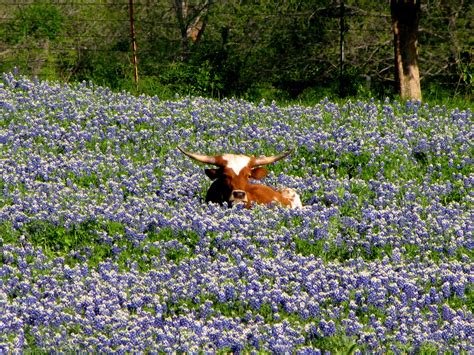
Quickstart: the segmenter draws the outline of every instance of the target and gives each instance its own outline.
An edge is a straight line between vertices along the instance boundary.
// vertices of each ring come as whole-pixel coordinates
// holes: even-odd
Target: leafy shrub
[[[54,40],[58,38],[64,26],[64,19],[58,7],[53,4],[43,3],[32,3],[31,5],[20,7],[16,12],[14,17],[7,25],[9,35],[6,40],[12,43],[24,42],[28,38],[32,37],[38,39],[45,39]]]
[[[159,76],[161,82],[171,90],[184,95],[219,96],[219,92],[222,88],[222,84],[220,82],[220,78],[217,73],[215,73],[209,61],[204,61],[197,64],[193,63],[177,62],[170,64]]]

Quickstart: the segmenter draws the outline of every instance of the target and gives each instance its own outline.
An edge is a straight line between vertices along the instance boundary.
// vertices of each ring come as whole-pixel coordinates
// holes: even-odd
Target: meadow
[[[337,103],[326,99],[312,106],[279,106],[272,102],[255,104],[235,99],[212,100],[196,97],[177,97],[170,102],[147,96],[136,97],[86,83],[68,85],[4,74],[0,82],[0,352],[35,351],[146,352],[273,352],[314,353],[369,352],[373,353],[430,352],[474,353],[474,264],[472,227],[473,213],[473,114],[471,108],[452,108],[424,103],[368,100]],[[175,148],[179,145],[188,150],[208,154],[228,152],[267,155],[295,149],[289,157],[270,166],[270,174],[263,182],[276,188],[291,187],[300,192],[304,208],[291,210],[278,206],[255,206],[251,209],[206,204],[203,199],[210,182],[203,173],[204,166],[190,160]]]

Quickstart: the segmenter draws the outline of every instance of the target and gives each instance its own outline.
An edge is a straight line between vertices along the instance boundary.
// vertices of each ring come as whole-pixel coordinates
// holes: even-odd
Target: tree
[[[395,66],[395,79],[402,99],[412,99],[421,100],[420,76],[419,72],[417,56],[418,28],[421,10],[420,5],[420,0],[391,0],[391,6],[392,28],[394,36]]]
[[[207,15],[212,4],[212,0],[206,0],[191,4],[189,0],[174,0],[174,6],[181,35],[181,38],[184,52],[187,53],[189,49],[189,41],[195,43],[199,42],[207,24]]]
[[[226,96],[243,97],[251,100],[270,99],[285,100],[290,99],[313,100],[337,94],[339,78],[344,79],[346,95],[373,95],[382,98],[392,95],[394,86],[394,68],[400,73],[398,90],[405,98],[420,98],[418,79],[422,83],[423,97],[428,99],[459,95],[471,100],[473,91],[472,20],[474,13],[472,1],[425,0],[420,8],[420,0],[391,0],[391,8],[383,1],[359,0],[344,0],[343,42],[344,46],[343,69],[338,65],[340,52],[340,0],[221,0],[134,0],[134,13],[141,81],[138,90],[133,84],[130,44],[129,1],[47,2],[40,0],[23,0],[8,3],[0,1],[0,73],[16,67],[24,74],[65,81],[89,80],[116,90],[122,89],[173,97],[174,93],[221,97]],[[411,79],[416,82],[417,96],[413,94]],[[397,62],[393,60],[395,46]]]

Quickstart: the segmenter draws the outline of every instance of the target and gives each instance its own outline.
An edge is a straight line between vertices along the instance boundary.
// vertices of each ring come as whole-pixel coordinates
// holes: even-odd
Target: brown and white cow
[[[205,173],[213,182],[209,188],[206,195],[206,202],[213,202],[222,204],[226,201],[229,206],[240,203],[244,203],[247,207],[251,207],[252,203],[265,204],[270,204],[276,202],[288,207],[293,208],[301,207],[301,200],[295,190],[287,188],[277,191],[266,185],[251,183],[250,179],[260,180],[267,175],[267,170],[264,166],[275,162],[285,157],[291,153],[290,151],[277,155],[268,157],[257,157],[244,155],[230,154],[211,156],[187,152],[180,147],[177,147],[182,153],[197,161],[208,164],[214,165],[218,168],[205,169]]]

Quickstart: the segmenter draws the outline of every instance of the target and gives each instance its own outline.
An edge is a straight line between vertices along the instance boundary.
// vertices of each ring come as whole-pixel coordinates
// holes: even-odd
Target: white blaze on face
[[[247,166],[250,161],[250,157],[244,155],[224,154],[222,158],[227,161],[227,167],[233,170],[236,175],[239,175],[240,171],[245,167]]]

